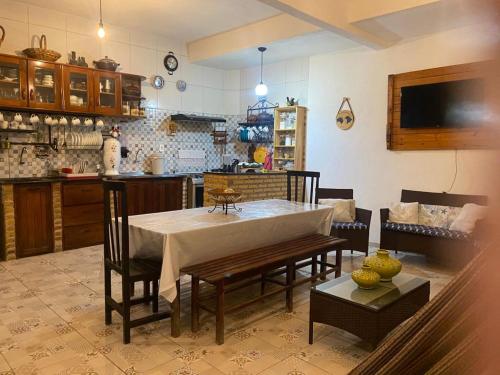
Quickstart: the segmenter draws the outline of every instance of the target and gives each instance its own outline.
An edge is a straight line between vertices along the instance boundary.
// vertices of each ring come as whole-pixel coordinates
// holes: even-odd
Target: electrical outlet
[[[159,152],[163,153],[164,151],[164,146],[165,145],[161,144],[159,146]]]

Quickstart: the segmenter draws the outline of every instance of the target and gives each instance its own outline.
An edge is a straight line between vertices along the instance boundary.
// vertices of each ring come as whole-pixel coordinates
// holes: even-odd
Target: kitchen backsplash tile
[[[124,172],[139,171],[150,171],[151,165],[149,158],[151,154],[159,151],[161,145],[163,145],[166,162],[166,171],[171,172],[199,172],[216,168],[220,168],[224,150],[223,146],[213,144],[213,140],[211,135],[212,125],[200,123],[179,124],[176,136],[167,136],[166,126],[168,116],[180,112],[171,110],[149,109],[146,112],[147,117],[143,119],[122,121],[112,118],[104,118],[106,126],[103,131],[107,133],[112,125],[118,125],[121,130],[120,142],[131,151],[127,158],[122,159],[120,170]],[[37,158],[34,146],[27,146],[27,151],[23,157],[24,164],[20,165],[20,156],[23,145],[12,145],[9,150],[0,150],[0,178],[7,178],[41,176],[46,175],[48,170],[77,165],[81,161],[88,161],[88,171],[95,171],[98,164],[103,168],[102,151],[94,150],[71,150],[63,148],[58,152],[48,150],[49,156],[45,158]],[[240,160],[247,160],[248,145],[237,141],[236,129],[239,121],[243,121],[240,115],[217,115],[227,120],[226,126],[229,134],[228,143],[225,147],[225,153],[229,154]],[[178,152],[185,149],[204,150],[206,157],[204,166],[196,165],[191,166],[179,161]],[[10,141],[35,141],[35,135],[11,135]],[[60,138],[64,138],[64,131],[69,132],[71,128],[67,127],[53,127],[53,133]],[[48,130],[45,125],[41,125],[42,133],[48,139]],[[4,115],[10,120],[15,113],[3,111]],[[79,131],[89,131],[80,126]],[[23,117],[27,120],[28,114],[24,113]],[[209,115],[205,113],[196,113],[200,115]],[[136,163],[135,156],[139,150]]]

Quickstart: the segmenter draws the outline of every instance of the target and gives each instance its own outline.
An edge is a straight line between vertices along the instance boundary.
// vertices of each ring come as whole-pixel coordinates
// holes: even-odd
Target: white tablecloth
[[[284,200],[264,200],[237,204],[242,208],[242,212],[229,211],[228,215],[224,215],[220,210],[208,214],[208,207],[133,216],[129,216],[130,256],[163,259],[159,291],[169,302],[176,298],[176,281],[179,277],[179,270],[183,267],[288,240],[315,233],[329,235],[333,217],[333,207],[303,203],[297,203]]]

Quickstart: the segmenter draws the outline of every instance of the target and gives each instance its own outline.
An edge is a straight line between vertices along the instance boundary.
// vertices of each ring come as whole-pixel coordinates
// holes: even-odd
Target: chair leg
[[[321,254],[320,259],[321,259],[320,270],[321,275],[320,278],[322,281],[326,280],[326,268],[327,256],[327,252]]]
[[[151,298],[150,281],[143,281],[143,295],[145,299],[144,304],[145,305],[149,305],[151,300]]]
[[[153,313],[157,313],[159,309],[159,284],[159,280],[154,280],[152,281],[153,285],[153,300],[152,309]]]
[[[174,337],[179,337],[180,335],[180,280],[177,280],[176,285],[177,295],[175,299],[171,304],[171,336]]]
[[[123,312],[123,340],[124,344],[130,343],[130,331],[131,329],[130,324],[131,302],[130,304],[131,292],[130,286],[134,284],[124,284],[122,280],[122,290]]]
[[[216,288],[217,289],[216,294],[217,301],[216,304],[216,342],[219,346],[224,343],[224,282],[222,281],[217,283]]]
[[[199,278],[194,276],[193,275],[191,282],[191,328],[192,332],[197,332],[199,329]]]
[[[131,283],[130,288],[130,296],[133,297],[134,297],[135,293],[135,282],[133,283]]]
[[[109,299],[107,297],[111,298],[112,291],[111,290],[111,270],[105,266],[104,275],[104,280],[105,308],[105,324],[108,325],[112,324],[112,308],[109,303],[108,305],[107,299]]]
[[[352,255],[354,251],[353,250],[349,250],[351,251],[351,253]]]

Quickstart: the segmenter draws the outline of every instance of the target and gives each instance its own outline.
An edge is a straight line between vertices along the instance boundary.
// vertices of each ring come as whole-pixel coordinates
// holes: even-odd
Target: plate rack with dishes
[[[278,103],[272,103],[264,99],[247,108],[247,117],[245,122],[240,122],[237,129],[238,133],[237,135],[239,140],[244,143],[263,144],[273,144],[274,117],[273,112],[278,107]]]
[[[305,133],[307,108],[300,106],[290,106],[275,108],[274,140],[273,163],[273,169],[280,170],[303,170],[305,163]]]

